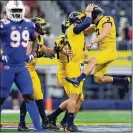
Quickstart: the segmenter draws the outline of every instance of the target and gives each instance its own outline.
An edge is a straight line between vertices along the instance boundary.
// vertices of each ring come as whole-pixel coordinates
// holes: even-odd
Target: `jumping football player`
[[[6,12],[7,18],[0,21],[0,32],[1,44],[2,52],[3,52],[1,56],[2,66],[0,73],[1,77],[0,91],[0,107],[2,106],[6,98],[8,97],[10,89],[14,81],[20,91],[26,103],[26,107],[29,113],[33,123],[35,132],[36,131],[42,131],[42,128],[40,124],[40,120],[38,110],[35,102],[32,95],[33,95],[33,90],[31,78],[29,73],[28,70],[25,65],[25,61],[30,62],[33,58],[34,52],[35,54],[36,44],[36,40],[35,29],[33,24],[29,19],[25,19],[24,17],[25,11],[25,6],[24,6],[22,1],[9,1],[6,6]],[[26,52],[27,46],[29,39],[33,41],[33,48],[30,54],[27,55]]]
[[[31,19],[33,21],[35,25],[35,29],[37,37],[37,48],[34,57],[34,61],[33,59],[30,63],[26,63],[28,70],[32,79],[33,86],[34,92],[33,96],[35,100],[41,117],[42,121],[42,127],[45,129],[59,129],[55,126],[50,124],[46,115],[44,107],[43,98],[43,93],[41,89],[41,87],[40,80],[37,74],[35,69],[37,61],[37,58],[39,58],[43,57],[49,54],[45,54],[47,53],[51,53],[50,59],[51,57],[52,59],[52,53],[54,56],[55,52],[52,48],[47,48],[45,45],[45,41],[43,36],[45,32],[45,27],[46,23],[44,19],[36,17]],[[25,119],[27,111],[26,108],[26,104],[24,100],[21,104],[20,109],[20,122],[18,127],[18,131],[26,131],[29,129],[26,126]],[[31,48],[30,43],[27,48],[27,53],[30,53],[32,49]]]
[[[92,13],[93,24],[96,26],[86,29],[86,33],[91,33],[96,32],[97,36],[95,39],[90,42],[90,45],[85,46],[87,47],[85,48],[90,49],[91,46],[96,44],[98,42],[99,50],[96,55],[92,57],[88,60],[88,64],[83,73],[79,76],[75,78],[74,77],[70,78],[67,77],[66,80],[71,83],[75,85],[79,85],[81,81],[83,81],[84,78],[92,72],[95,67],[94,76],[94,81],[99,84],[108,83],[112,83],[117,84],[115,83],[123,84],[125,87],[125,91],[128,92],[129,88],[128,86],[130,82],[130,80],[128,77],[124,78],[114,77],[109,76],[105,76],[106,71],[107,72],[109,64],[117,58],[116,41],[116,29],[113,17],[109,16],[104,16],[101,7],[97,5],[96,4]],[[88,10],[88,8],[86,8],[86,13]]]

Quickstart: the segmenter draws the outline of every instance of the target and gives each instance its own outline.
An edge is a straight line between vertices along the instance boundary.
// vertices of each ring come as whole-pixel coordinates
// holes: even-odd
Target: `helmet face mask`
[[[102,9],[99,5],[95,5],[95,6],[92,12],[92,15],[93,23],[94,21],[98,16],[99,15],[103,13]]]
[[[44,19],[42,18],[34,17],[36,18],[32,18],[33,23],[35,24],[35,28],[36,32],[40,34],[40,35],[44,35],[46,31],[46,23]]]
[[[61,26],[62,33],[64,33],[64,35],[67,29],[70,25],[70,22],[67,20],[63,21],[63,22]]]
[[[6,12],[7,18],[8,18],[13,21],[15,22],[19,22],[24,19],[25,11],[25,7],[22,2],[23,1],[9,1],[6,6]]]

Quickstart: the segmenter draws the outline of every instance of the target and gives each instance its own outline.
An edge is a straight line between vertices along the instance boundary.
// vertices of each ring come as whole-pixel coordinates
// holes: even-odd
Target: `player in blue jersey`
[[[23,98],[26,102],[26,106],[32,120],[34,126],[34,130],[40,132],[38,131],[43,131],[41,126],[40,124],[40,120],[38,110],[35,102],[32,96],[33,94],[33,90],[31,78],[29,73],[25,65],[25,61],[28,62],[32,61],[33,57],[36,47],[36,38],[34,25],[29,19],[25,19],[24,17],[25,11],[25,6],[24,6],[22,1],[9,1],[6,6],[6,11],[7,19],[4,19],[0,21],[0,30],[1,46],[2,52],[1,56],[2,66],[0,73],[1,74],[0,95],[0,107],[4,102],[7,97],[8,97],[11,86],[14,82],[20,90],[23,96]],[[29,40],[29,39],[33,41],[33,48],[31,54],[27,55],[26,54],[27,45]]]

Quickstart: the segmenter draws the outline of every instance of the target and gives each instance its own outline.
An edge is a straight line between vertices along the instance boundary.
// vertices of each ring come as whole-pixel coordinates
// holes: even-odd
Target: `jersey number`
[[[96,29],[96,34],[99,35],[100,33],[99,28]]]
[[[109,22],[110,21],[110,17],[107,17],[107,21]]]
[[[22,36],[21,34],[20,32],[16,30],[17,31],[12,31],[10,35],[10,37],[12,41],[11,43],[10,41],[10,45],[13,47],[19,47],[21,44],[23,47],[27,47],[29,38],[29,34],[28,30],[25,30],[22,32]],[[21,40],[22,39],[23,39],[22,43]],[[21,39],[21,35],[22,37]]]

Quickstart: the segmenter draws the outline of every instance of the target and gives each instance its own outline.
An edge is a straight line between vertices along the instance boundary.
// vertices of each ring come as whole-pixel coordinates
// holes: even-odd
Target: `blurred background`
[[[132,48],[132,6],[131,8],[132,0],[121,1],[123,0],[103,0],[95,1],[91,0],[81,1],[74,0],[68,1],[70,0],[64,1],[60,0],[56,1],[43,1],[35,0],[29,1],[24,1],[26,8],[26,17],[29,18],[39,16],[45,19],[47,23],[46,34],[44,35],[45,41],[48,47],[54,47],[54,42],[57,36],[61,34],[61,30],[60,26],[63,20],[67,18],[69,14],[73,11],[84,11],[87,5],[94,2],[102,7],[105,15],[109,15],[114,17],[115,22],[117,31],[117,48],[119,57],[111,64],[107,73],[109,75],[124,77],[128,76],[131,77],[131,64],[132,56],[131,52]],[[120,85],[116,85],[108,84],[98,85],[94,83],[93,78],[93,74],[89,75],[84,82],[84,92],[85,100],[82,106],[81,110],[111,110],[131,110],[131,101],[132,97],[131,88],[129,93],[125,96],[125,90],[124,86]],[[56,58],[52,60],[41,58],[38,62],[36,69],[41,81],[42,87],[44,94],[44,105],[48,111],[52,111],[53,109],[57,108],[60,103],[67,98],[63,88],[58,82],[56,78],[57,64]],[[22,98],[15,84],[12,85],[10,96],[6,101],[3,107],[4,109],[8,109],[19,110],[19,104]],[[5,18],[5,11],[4,6],[6,3],[5,1],[1,1],[0,6],[1,14],[1,18]],[[87,52],[85,58],[89,58],[89,55],[96,54],[97,50],[97,46],[94,46],[91,51]],[[95,38],[95,34],[90,34],[92,35],[86,36],[86,43],[89,43],[91,39]]]

